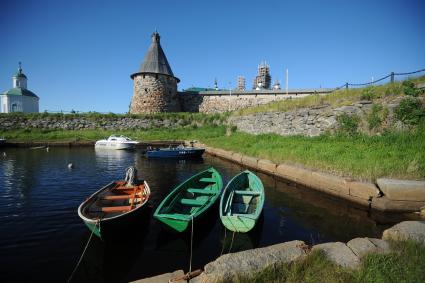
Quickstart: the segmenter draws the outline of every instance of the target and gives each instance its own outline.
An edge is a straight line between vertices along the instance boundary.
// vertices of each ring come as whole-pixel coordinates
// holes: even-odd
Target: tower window
[[[145,92],[149,91],[147,90],[149,89],[145,88]]]
[[[158,74],[157,75],[156,73],[155,78],[158,79]]]

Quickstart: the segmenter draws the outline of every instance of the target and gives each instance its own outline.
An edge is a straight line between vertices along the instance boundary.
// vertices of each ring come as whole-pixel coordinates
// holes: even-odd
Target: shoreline
[[[367,182],[350,178],[346,178],[312,169],[284,163],[276,164],[271,161],[241,154],[236,152],[210,147],[198,142],[194,146],[204,147],[207,154],[238,164],[262,173],[301,185],[307,188],[340,198],[363,207],[368,211],[373,211],[397,213],[416,213],[425,214],[425,181],[419,181],[388,179],[380,178],[373,182]],[[29,142],[7,141],[1,147],[28,148],[41,146],[52,147],[85,147],[94,146],[95,141],[80,141],[33,141]],[[174,146],[182,144],[189,146],[191,142],[182,140],[154,140],[140,142],[136,148],[144,148],[148,146]],[[397,183],[396,187],[391,187],[391,183]],[[387,183],[390,183],[389,189],[388,187]]]
[[[217,148],[210,147],[197,142],[196,146],[205,147],[205,152],[211,155],[281,179],[293,182],[314,190],[363,206],[369,211],[374,211],[398,213],[425,213],[425,181],[420,181],[402,180],[379,178],[375,183],[358,180],[351,178],[346,178],[312,169],[302,167],[284,163],[280,164],[276,164],[271,161]],[[391,186],[391,183],[396,183],[396,186]]]

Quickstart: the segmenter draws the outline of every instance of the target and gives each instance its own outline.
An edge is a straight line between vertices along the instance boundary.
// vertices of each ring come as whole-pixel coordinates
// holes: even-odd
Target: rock
[[[169,273],[167,273],[160,275],[148,278],[136,280],[137,281],[133,281],[130,283],[168,283],[171,279],[184,276],[185,275],[183,271],[184,270],[179,270]],[[185,280],[182,280],[178,281],[172,281],[178,283],[183,283],[187,281]]]
[[[393,200],[399,200],[420,201],[425,201],[425,181],[398,180],[397,179],[377,178],[377,184],[380,189],[388,199]]]
[[[395,241],[404,240],[413,240],[425,244],[425,221],[404,221],[384,231],[383,234],[382,239],[387,240],[397,240]]]
[[[368,238],[370,242],[371,241],[377,248],[377,251],[375,252],[381,253],[385,253],[390,252],[390,246],[388,242],[384,240],[375,238]]]
[[[251,275],[269,266],[281,263],[286,263],[294,261],[302,257],[306,256],[305,245],[304,241],[292,241],[274,245],[267,247],[243,251],[235,253],[222,255],[214,261],[207,264],[204,268],[204,272],[195,282],[214,282],[227,280],[234,276],[241,275]]]
[[[387,242],[383,240],[379,239],[374,239],[372,242],[372,239],[366,238],[357,238],[350,240],[347,244],[347,246],[353,251],[356,256],[360,258],[367,254],[372,253],[381,253],[389,251],[389,246]]]
[[[360,263],[360,259],[356,255],[347,245],[341,242],[335,242],[333,243],[326,243],[313,246],[312,251],[319,250],[323,251],[327,258],[333,262],[343,267],[350,268],[354,269],[359,267]]]

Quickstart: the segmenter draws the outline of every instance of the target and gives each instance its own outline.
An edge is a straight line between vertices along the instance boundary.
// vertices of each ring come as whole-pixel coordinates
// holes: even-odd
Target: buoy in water
[[[69,163],[68,165],[68,169],[73,169],[74,167],[73,163]]]
[[[5,157],[7,156],[6,152],[3,152],[2,156],[3,154],[3,157]]]
[[[46,152],[49,152],[49,147],[46,147]]]

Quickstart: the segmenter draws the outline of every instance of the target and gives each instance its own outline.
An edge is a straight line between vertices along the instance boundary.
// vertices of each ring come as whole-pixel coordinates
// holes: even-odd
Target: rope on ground
[[[228,253],[230,253],[232,248],[233,243],[235,234],[235,232],[233,232],[232,238]]]
[[[224,236],[222,248],[220,255],[220,257],[223,253],[225,246],[226,234],[226,230],[228,229],[224,228]]]
[[[192,222],[191,220],[192,224],[191,236],[190,251],[190,259],[189,272],[187,273],[191,273],[192,269],[192,262],[193,246],[193,241],[194,227],[194,223],[193,214],[192,217]]]
[[[93,228],[87,243],[83,251],[83,252],[78,261],[77,264],[71,274],[68,280],[67,281],[68,283],[71,282],[72,279],[81,262],[88,247],[90,242],[98,223],[100,223],[100,220],[98,220],[95,224],[94,230]]]

